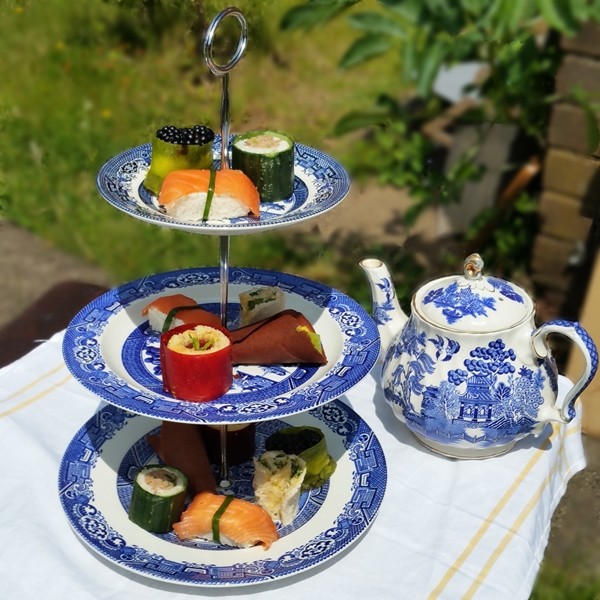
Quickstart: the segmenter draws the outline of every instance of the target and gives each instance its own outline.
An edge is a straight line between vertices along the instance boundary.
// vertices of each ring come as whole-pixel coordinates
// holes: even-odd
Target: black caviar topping
[[[310,429],[303,429],[296,433],[288,433],[276,432],[269,436],[265,442],[265,450],[278,450],[288,454],[293,454],[297,455],[306,450],[316,445],[321,439],[319,433]]]
[[[173,144],[186,145],[203,145],[213,141],[215,135],[214,131],[207,126],[198,124],[191,127],[178,127],[171,125],[164,126],[157,130],[156,135],[157,139]]]

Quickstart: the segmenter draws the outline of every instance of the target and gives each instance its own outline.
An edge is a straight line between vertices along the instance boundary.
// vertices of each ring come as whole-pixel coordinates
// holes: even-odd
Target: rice
[[[168,204],[165,208],[167,215],[181,220],[192,221],[201,221],[203,217],[206,201],[207,194],[203,192],[197,192],[184,196]],[[248,207],[236,198],[230,195],[220,194],[221,195],[214,194],[210,208],[208,220],[221,220],[245,216],[248,214]]]

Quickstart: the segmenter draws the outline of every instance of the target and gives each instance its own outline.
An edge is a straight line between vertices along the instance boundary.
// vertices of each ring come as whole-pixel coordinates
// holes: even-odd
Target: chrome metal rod
[[[246,49],[248,32],[246,20],[242,12],[234,7],[229,7],[218,14],[212,21],[207,30],[204,41],[204,54],[207,65],[214,75],[222,77],[221,127],[221,169],[229,168],[229,156],[228,152],[230,127],[229,74],[242,57]],[[235,51],[231,59],[225,64],[216,64],[213,54],[213,47],[214,37],[218,26],[228,15],[236,18],[240,25],[240,37]]]
[[[229,272],[229,260],[230,240],[229,236],[220,236],[220,316],[223,327],[227,327],[228,313],[228,294]],[[229,472],[227,456],[227,425],[220,425],[220,486],[224,488],[229,486]]]
[[[221,324],[226,328],[228,324],[228,294],[229,272],[229,262],[230,240],[229,236],[220,236],[219,240],[220,244],[220,310]]]
[[[228,426],[225,424],[220,426],[220,469],[219,486],[224,489],[230,487],[231,483],[229,477],[229,470],[227,452],[227,438]]]

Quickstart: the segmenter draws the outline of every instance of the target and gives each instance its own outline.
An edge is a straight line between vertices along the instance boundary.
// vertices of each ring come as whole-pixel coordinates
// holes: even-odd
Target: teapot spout
[[[374,258],[367,258],[360,261],[359,265],[363,270],[370,284],[373,302],[372,315],[378,328],[381,342],[380,359],[383,358],[392,340],[402,329],[409,317],[401,310],[388,268],[381,260]]]

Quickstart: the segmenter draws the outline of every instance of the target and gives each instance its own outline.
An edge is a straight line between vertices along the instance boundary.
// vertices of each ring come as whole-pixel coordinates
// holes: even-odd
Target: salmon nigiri
[[[219,327],[221,323],[220,317],[198,306],[195,300],[183,294],[173,294],[160,297],[151,302],[142,309],[142,315],[149,318],[150,327],[157,332],[162,332],[164,321],[172,309],[190,306],[189,310],[185,308],[176,312],[169,328],[173,328],[177,326],[185,324],[192,325],[203,325],[211,327]]]
[[[211,170],[190,169],[173,171],[164,178],[158,199],[158,203],[163,206],[167,214],[176,218],[190,221],[211,220],[220,220],[237,217],[248,216],[258,217],[260,212],[260,199],[258,191],[248,176],[239,170],[229,169],[213,171],[214,175],[214,193],[208,193],[211,182]]]
[[[173,530],[179,539],[184,540],[199,538],[211,540],[224,544],[244,548],[261,545],[267,550],[279,537],[276,526],[267,512],[260,506],[251,502],[229,496],[220,495],[207,492],[200,492],[194,498],[186,510],[182,513],[181,520],[173,525]]]

